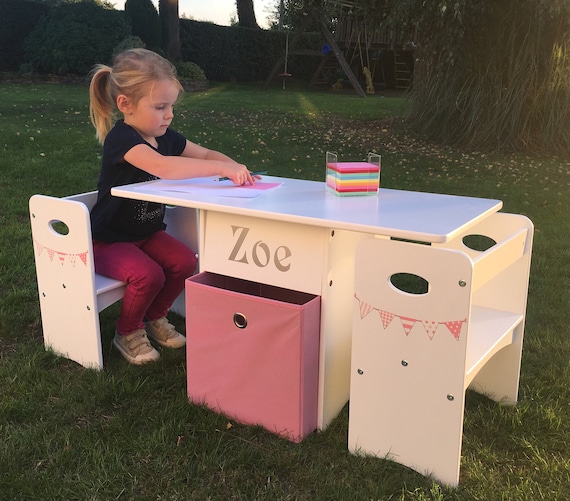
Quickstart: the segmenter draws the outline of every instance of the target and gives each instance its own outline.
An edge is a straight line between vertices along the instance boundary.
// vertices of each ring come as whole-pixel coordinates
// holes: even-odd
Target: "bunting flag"
[[[58,261],[63,267],[66,261],[70,262],[74,268],[78,256],[85,266],[87,266],[87,259],[88,251],[77,253],[68,253],[56,250],[43,245],[36,241],[34,241],[37,251],[38,255],[41,255],[44,250],[47,252],[50,262],[53,262],[55,256],[57,255]]]
[[[87,266],[87,256],[88,252],[86,251],[84,252],[78,254],[78,255],[85,266]]]
[[[449,330],[458,341],[459,339],[460,333],[462,326],[462,324],[467,320],[462,320],[464,321],[454,321],[444,322],[444,323]]]
[[[384,329],[385,329],[389,326],[391,322],[394,317],[394,314],[386,311],[384,310],[378,310],[379,314],[381,318]]]
[[[360,308],[360,315],[361,319],[368,315],[372,310],[372,306],[364,302],[360,302],[359,304]]]
[[[411,318],[412,317],[399,316],[402,326],[404,329],[406,336],[407,336],[416,323],[417,319]]]
[[[439,323],[433,320],[424,320],[423,319],[422,324],[430,340],[433,339]]]
[[[423,327],[430,340],[433,339],[438,328],[442,323],[446,327],[456,340],[459,340],[461,330],[467,319],[447,321],[441,321],[430,319],[419,319],[394,313],[374,306],[360,299],[354,294],[355,299],[359,302],[359,307],[361,319],[368,315],[373,310],[378,311],[384,329],[387,328],[395,317],[399,319],[406,336],[410,333],[414,326],[419,322]]]

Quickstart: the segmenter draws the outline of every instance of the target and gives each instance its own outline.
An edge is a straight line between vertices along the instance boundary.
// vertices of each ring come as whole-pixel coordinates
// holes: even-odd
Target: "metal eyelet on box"
[[[242,329],[246,328],[248,323],[247,318],[243,313],[237,312],[236,312],[233,317],[234,324],[239,328]]]

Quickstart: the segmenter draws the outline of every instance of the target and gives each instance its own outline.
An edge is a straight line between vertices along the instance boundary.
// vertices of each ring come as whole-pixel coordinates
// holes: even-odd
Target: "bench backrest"
[[[45,345],[57,353],[87,366],[102,367],[102,360],[99,318],[98,313],[102,308],[122,297],[121,284],[108,278],[117,294],[113,299],[102,305],[98,304],[97,283],[93,260],[91,231],[89,210],[96,201],[96,191],[64,198],[59,198],[42,195],[35,195],[30,198],[29,207],[41,312]]]

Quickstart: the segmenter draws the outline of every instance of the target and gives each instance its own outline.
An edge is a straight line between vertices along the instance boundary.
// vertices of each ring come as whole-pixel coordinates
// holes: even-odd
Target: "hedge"
[[[285,53],[286,33],[284,32],[245,28],[220,26],[213,24],[181,19],[180,29],[181,47],[183,59],[195,62],[204,70],[208,79],[216,81],[233,81],[248,82],[265,80],[280,57]],[[302,80],[310,79],[318,62],[318,58],[305,56],[289,56],[288,72]],[[297,48],[320,49],[320,34],[306,34],[301,40]]]
[[[0,71],[17,71],[24,66],[32,68],[36,74],[65,74],[86,75],[96,63],[111,63],[113,50],[131,36],[130,18],[125,12],[102,7],[91,2],[69,3],[53,6],[28,0],[0,0]],[[182,60],[195,63],[204,71],[207,80],[220,81],[258,82],[265,80],[278,60],[285,53],[286,33],[277,31],[223,26],[180,18],[180,32]],[[289,56],[288,72],[300,80],[310,80],[320,58],[307,56]],[[297,48],[318,50],[322,42],[319,34],[304,34]]]

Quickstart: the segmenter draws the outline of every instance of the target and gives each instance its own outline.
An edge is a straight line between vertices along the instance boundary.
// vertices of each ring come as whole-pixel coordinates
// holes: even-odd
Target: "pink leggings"
[[[144,320],[155,320],[165,316],[175,300],[184,288],[186,279],[194,273],[197,263],[195,253],[185,245],[164,231],[159,231],[146,239],[134,242],[107,242],[93,241],[95,269],[97,273],[126,282],[127,286],[122,303],[120,315],[116,325],[117,331],[123,335],[144,327]]]

